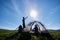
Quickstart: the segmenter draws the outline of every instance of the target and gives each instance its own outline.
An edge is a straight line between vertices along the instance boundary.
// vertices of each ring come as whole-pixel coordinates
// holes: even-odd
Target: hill
[[[60,32],[60,29],[56,30],[49,29],[48,31],[59,32]]]
[[[34,35],[36,34],[24,33],[23,34],[16,32],[18,31],[12,30],[10,30],[0,29],[0,40],[24,40],[22,39],[31,40],[48,40],[49,36],[47,39],[47,37],[43,35],[43,36],[39,34]],[[58,40],[60,40],[60,32],[58,32],[50,30],[49,33],[53,39]]]

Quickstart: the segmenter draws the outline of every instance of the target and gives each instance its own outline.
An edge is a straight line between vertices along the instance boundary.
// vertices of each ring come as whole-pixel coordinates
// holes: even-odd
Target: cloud
[[[12,1],[13,6],[15,11],[16,11],[18,16],[20,16],[20,14],[21,12],[19,7],[16,1],[17,0],[13,0],[15,1]]]
[[[50,10],[52,11],[48,14],[53,14],[58,11],[58,10],[60,7],[60,5],[58,5],[58,6]]]
[[[48,29],[52,29],[57,30],[55,29],[60,29],[60,25],[59,24],[55,24],[52,22],[48,22],[50,23],[46,24],[46,28]]]

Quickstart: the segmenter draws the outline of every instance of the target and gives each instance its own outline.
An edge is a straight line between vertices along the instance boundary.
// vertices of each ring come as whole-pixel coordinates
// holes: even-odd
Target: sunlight
[[[32,17],[34,19],[38,18],[37,17],[37,11],[35,10],[31,10],[30,13],[30,17]]]

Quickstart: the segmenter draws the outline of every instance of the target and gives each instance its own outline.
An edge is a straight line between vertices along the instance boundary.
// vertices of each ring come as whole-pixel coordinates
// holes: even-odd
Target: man
[[[20,33],[24,30],[23,29],[21,24],[18,28],[18,32]]]
[[[36,24],[34,29],[35,31],[35,33],[38,33],[38,28]]]

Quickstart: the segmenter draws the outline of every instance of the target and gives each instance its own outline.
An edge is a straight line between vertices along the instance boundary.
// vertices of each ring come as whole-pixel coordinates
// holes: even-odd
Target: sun
[[[34,18],[35,20],[37,17],[37,11],[35,10],[31,10],[30,13],[30,17]]]

